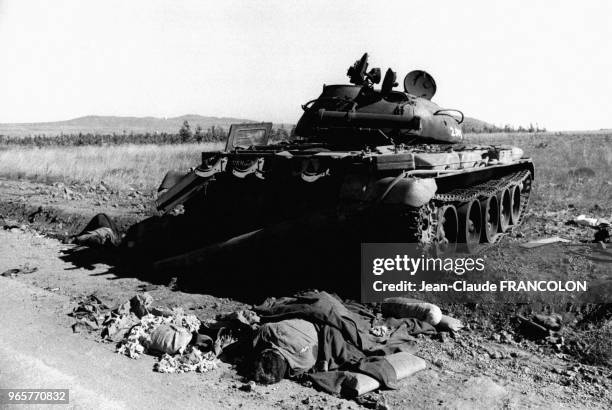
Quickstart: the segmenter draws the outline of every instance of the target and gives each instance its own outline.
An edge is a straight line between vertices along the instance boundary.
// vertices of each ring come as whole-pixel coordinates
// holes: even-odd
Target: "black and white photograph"
[[[605,0],[547,1],[279,0],[0,0],[0,408],[135,409],[611,409],[612,401],[612,3]]]

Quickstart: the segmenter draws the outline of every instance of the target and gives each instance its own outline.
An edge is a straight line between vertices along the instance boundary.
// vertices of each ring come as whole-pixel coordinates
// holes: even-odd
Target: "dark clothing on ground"
[[[370,334],[373,316],[367,312],[363,306],[355,303],[344,304],[337,298],[325,292],[308,292],[292,298],[283,298],[253,308],[261,317],[262,322],[274,322],[297,318],[309,321],[319,327],[319,351],[317,357],[317,364],[310,378],[315,385],[328,392],[339,393],[344,379],[342,371],[349,370],[367,374],[379,381],[384,387],[393,388],[397,382],[395,372],[386,360],[382,360],[382,356],[401,351],[411,351],[415,340],[414,336],[421,333],[432,334],[436,332],[433,326],[415,319],[391,319],[390,323],[396,328],[394,332],[382,339]]]

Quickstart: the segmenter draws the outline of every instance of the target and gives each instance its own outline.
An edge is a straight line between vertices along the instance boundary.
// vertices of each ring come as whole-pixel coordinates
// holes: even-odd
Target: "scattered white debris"
[[[554,237],[544,238],[536,240],[535,240],[519,245],[523,248],[528,248],[526,249],[534,248],[555,243],[569,243],[572,241],[570,240],[556,236]]]
[[[172,356],[165,353],[155,365],[154,370],[163,373],[177,373],[194,372],[192,371],[203,373],[217,369],[219,365],[219,361],[213,352],[202,353],[197,347],[192,346],[188,346],[184,353],[182,354]]]

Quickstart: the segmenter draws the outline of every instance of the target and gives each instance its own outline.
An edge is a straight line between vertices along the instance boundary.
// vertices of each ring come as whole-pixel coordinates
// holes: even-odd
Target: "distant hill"
[[[158,132],[177,133],[184,121],[188,121],[193,130],[199,124],[205,131],[212,126],[228,129],[232,123],[255,122],[251,120],[223,117],[212,117],[196,115],[184,115],[177,117],[167,118],[145,117],[97,116],[86,116],[64,121],[32,123],[10,123],[0,124],[0,135],[14,136],[41,135],[53,136],[63,134],[90,133],[94,134],[131,133],[153,133]]]
[[[177,133],[184,121],[188,121],[192,129],[199,125],[205,131],[213,126],[223,128],[227,130],[232,123],[257,122],[252,120],[227,117],[214,117],[191,114],[169,118],[143,117],[103,116],[86,116],[64,121],[32,123],[0,123],[0,135],[15,137],[33,135],[57,136],[61,134],[72,135],[81,133],[106,135],[111,134],[133,133],[138,134],[147,133]],[[463,131],[467,133],[472,132],[482,132],[486,129],[492,130],[496,128],[493,124],[470,117],[466,117],[463,124]],[[275,128],[283,125],[287,130],[291,130],[292,124],[274,124]]]
[[[486,122],[475,118],[469,117],[465,117],[464,121],[462,124],[462,128],[464,133],[479,132],[483,132],[487,129],[492,130],[498,128],[494,125]]]

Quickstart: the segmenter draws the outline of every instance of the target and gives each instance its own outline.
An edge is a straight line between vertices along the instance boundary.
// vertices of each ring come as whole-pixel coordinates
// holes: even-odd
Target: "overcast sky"
[[[462,109],[467,115],[498,124],[526,125],[532,122],[557,130],[612,128],[612,2],[608,1],[406,1],[266,1],[56,0],[50,1],[0,0],[0,122],[25,122],[62,120],[90,114],[137,116],[175,116],[190,113],[295,123],[301,113],[300,104],[317,96],[323,83],[346,83],[346,68],[366,51],[370,53],[370,66],[393,67],[400,80],[411,69],[424,69],[435,77],[439,91],[433,100],[446,107]]]

